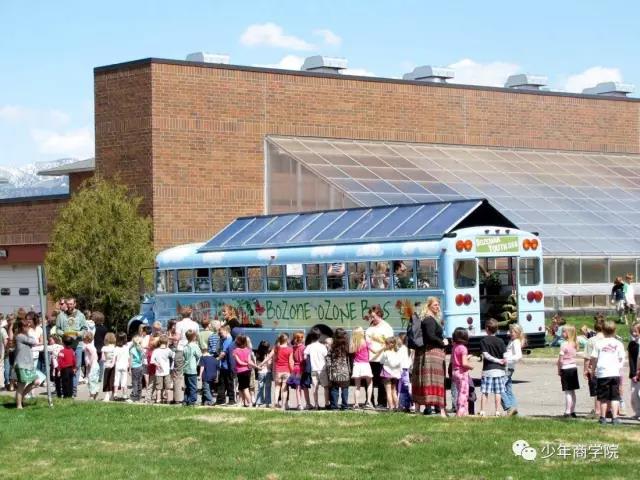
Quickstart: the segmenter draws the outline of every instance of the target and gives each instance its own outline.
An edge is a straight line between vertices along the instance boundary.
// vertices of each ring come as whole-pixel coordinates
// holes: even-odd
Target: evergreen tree
[[[50,293],[57,297],[75,296],[81,307],[104,312],[109,325],[124,331],[127,320],[139,310],[139,280],[141,274],[149,276],[154,260],[151,220],[140,215],[138,208],[142,199],[130,197],[126,187],[103,180],[92,180],[84,185],[80,191],[74,194],[68,203],[61,211],[55,225],[45,263]]]

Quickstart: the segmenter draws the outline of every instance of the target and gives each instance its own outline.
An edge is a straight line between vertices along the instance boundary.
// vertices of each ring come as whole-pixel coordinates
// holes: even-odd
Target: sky
[[[188,53],[202,51],[229,55],[231,64],[298,69],[306,56],[320,54],[347,58],[349,68],[346,73],[398,78],[420,65],[452,66],[456,73],[455,83],[501,86],[510,74],[526,73],[547,75],[549,88],[577,93],[599,82],[613,80],[640,85],[640,64],[637,60],[640,37],[637,24],[640,13],[640,1],[620,0],[614,6],[590,0],[539,0],[535,2],[458,0],[432,2],[427,0],[257,1],[192,1],[110,0],[106,2],[0,0],[0,167],[15,167],[67,157],[86,158],[94,155],[93,108],[93,67],[150,57],[184,59]]]

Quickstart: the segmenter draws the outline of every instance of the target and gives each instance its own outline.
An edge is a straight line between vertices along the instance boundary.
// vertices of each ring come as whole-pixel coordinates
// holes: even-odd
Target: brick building
[[[577,304],[602,303],[610,277],[621,270],[637,273],[640,250],[630,239],[640,231],[624,229],[620,242],[604,250],[602,222],[616,235],[627,225],[640,225],[638,196],[640,181],[640,101],[634,98],[460,85],[300,71],[292,71],[150,58],[94,69],[96,174],[119,179],[144,198],[143,210],[153,218],[155,249],[207,239],[236,216],[258,213],[473,196],[486,196],[518,224],[540,232],[548,247],[544,276],[559,289],[568,284]],[[562,219],[578,219],[584,204],[595,198],[597,215],[576,222],[576,227],[585,225],[584,237],[592,238],[583,249],[572,238],[572,229],[557,229]],[[47,226],[16,228],[2,206],[0,218],[7,218],[11,240],[23,230],[46,240]],[[558,210],[530,212],[526,206],[546,197],[549,205],[566,205]],[[622,206],[627,209],[626,223],[614,212]],[[599,175],[605,178],[605,190],[593,185]],[[581,165],[588,167],[588,178],[580,177]],[[414,196],[402,191],[404,185],[412,187]],[[421,177],[421,183],[407,176],[413,172]],[[624,197],[616,201],[617,190],[623,190]],[[512,181],[518,175],[531,178]]]

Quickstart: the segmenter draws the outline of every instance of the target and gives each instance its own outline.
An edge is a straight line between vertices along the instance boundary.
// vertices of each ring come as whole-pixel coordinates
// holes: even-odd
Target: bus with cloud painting
[[[155,291],[143,307],[153,312],[152,316],[164,324],[176,317],[182,306],[192,306],[195,321],[222,319],[222,307],[228,304],[237,308],[239,321],[255,344],[264,338],[272,341],[280,331],[308,330],[317,326],[326,331],[341,327],[349,330],[357,326],[368,327],[365,318],[372,305],[380,304],[385,318],[397,332],[404,331],[412,315],[429,296],[439,297],[441,303],[445,336],[450,337],[456,327],[468,328],[472,348],[477,347],[487,318],[496,318],[504,334],[515,321],[522,326],[531,348],[544,346],[544,309],[542,287],[542,247],[537,234],[521,230],[485,200],[479,199],[280,214],[237,218],[207,242],[183,245],[161,251],[156,258]]]

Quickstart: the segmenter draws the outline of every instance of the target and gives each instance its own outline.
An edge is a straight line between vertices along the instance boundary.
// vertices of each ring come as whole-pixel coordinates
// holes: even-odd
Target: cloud
[[[340,46],[342,42],[342,38],[330,30],[328,29],[316,29],[313,33],[314,35],[319,36],[323,38],[323,42],[327,45],[336,46]]]
[[[404,243],[401,250],[404,255],[411,255],[416,253],[423,254],[427,254],[433,252],[433,242],[408,242]]]
[[[299,70],[304,62],[304,58],[296,55],[285,55],[278,63],[272,64],[260,64],[255,66],[268,68],[272,68],[292,70]]]
[[[208,252],[203,254],[202,259],[204,263],[211,264],[216,264],[220,263],[223,259],[225,255],[225,252]]]
[[[520,71],[521,67],[516,64],[498,61],[482,64],[467,58],[452,64],[448,66],[454,69],[455,73],[455,77],[449,82],[464,84],[503,87],[507,77]]]
[[[318,246],[311,248],[310,256],[313,258],[323,258],[332,256],[336,250],[336,246]]]
[[[165,250],[158,254],[157,260],[160,265],[177,263],[196,253],[197,249],[201,247],[204,243],[193,243],[195,244],[182,245]]]
[[[45,154],[59,155],[75,157],[89,157],[94,155],[94,137],[93,130],[88,126],[82,128],[60,132],[50,129],[45,129],[35,128],[31,130],[31,137],[36,143],[39,152]]]
[[[6,122],[12,124],[25,123],[32,124],[47,125],[53,127],[59,127],[67,125],[71,120],[70,115],[62,111],[54,109],[41,109],[26,107],[18,105],[6,105],[0,107],[0,121]]]
[[[276,249],[262,249],[257,252],[257,258],[261,260],[273,260],[277,259],[278,255],[278,250]]]
[[[280,26],[270,22],[262,24],[254,24],[249,26],[243,33],[240,38],[240,42],[247,46],[266,46],[291,49],[294,50],[313,50],[314,46],[302,39],[291,35],[286,35]]]
[[[343,70],[340,72],[346,75],[361,76],[367,76],[376,77],[375,73],[374,73],[362,68],[348,68]]]
[[[610,68],[599,66],[594,66],[578,74],[570,75],[565,82],[564,89],[570,92],[577,92],[581,93],[584,88],[592,87],[601,82],[611,81],[622,82],[622,74],[618,68]]]
[[[378,257],[383,255],[384,251],[379,244],[365,244],[358,247],[356,251],[356,256],[361,257]]]

